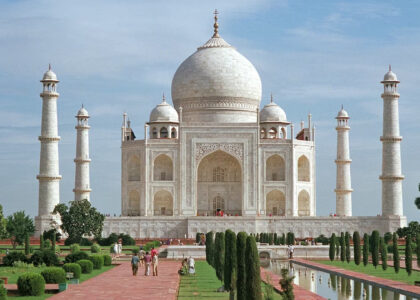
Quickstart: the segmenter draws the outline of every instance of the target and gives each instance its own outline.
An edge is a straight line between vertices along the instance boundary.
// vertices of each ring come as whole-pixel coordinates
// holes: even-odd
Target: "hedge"
[[[37,273],[25,273],[21,275],[20,275],[17,281],[18,291],[20,295],[25,296],[39,296],[44,294],[45,288],[45,281],[42,275],[41,275]]]
[[[76,262],[80,260],[85,260],[89,259],[89,255],[85,252],[81,252],[83,251],[76,253],[72,253],[66,256],[65,259],[65,263],[72,263]]]
[[[45,283],[51,284],[55,283],[54,284],[62,283],[66,282],[66,274],[64,269],[63,268],[55,267],[51,267],[44,269],[41,273],[45,281]]]
[[[91,248],[91,252],[94,253],[100,253],[101,251],[101,247],[96,243],[92,245]]]
[[[70,245],[70,252],[73,254],[80,252],[80,248],[79,244],[75,243],[75,244]]]
[[[21,252],[13,251],[6,255],[3,259],[3,264],[7,266],[13,266],[14,262],[17,261],[27,262],[28,261],[26,256]]]
[[[109,255],[105,254],[104,256],[103,254],[104,262],[104,266],[110,266],[112,263],[112,257]]]
[[[29,261],[35,265],[36,266],[40,266],[38,265],[44,264],[47,266],[54,266],[59,264],[59,261],[58,257],[53,250],[47,249],[45,249],[41,251],[36,251],[31,257]]]
[[[92,261],[91,261],[87,259],[83,259],[76,262],[79,266],[80,265],[82,273],[85,274],[89,274],[91,273],[93,269],[93,265]]]
[[[82,271],[81,266],[77,263],[68,263],[63,265],[63,268],[65,272],[69,272],[73,273],[73,278],[78,279],[80,278],[81,272]]]
[[[104,259],[103,255],[96,254],[92,254],[94,255],[89,256],[89,260],[93,263],[93,268],[96,269],[101,269],[103,267],[104,263]]]

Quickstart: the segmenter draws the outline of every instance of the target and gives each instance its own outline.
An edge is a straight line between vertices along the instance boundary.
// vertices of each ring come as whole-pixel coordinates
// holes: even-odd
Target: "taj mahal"
[[[272,96],[268,105],[261,107],[262,83],[257,70],[252,63],[221,37],[216,12],[213,36],[181,63],[173,76],[171,90],[172,105],[165,95],[157,103],[144,127],[144,139],[136,139],[141,123],[129,121],[129,113],[124,113],[121,131],[121,217],[106,217],[103,232],[105,236],[113,232],[126,233],[138,238],[164,238],[193,237],[198,232],[233,230],[251,233],[264,232],[294,232],[297,237],[308,237],[349,231],[370,232],[374,230],[390,233],[407,223],[402,206],[402,180],[400,146],[402,139],[399,132],[397,78],[390,68],[383,78],[383,135],[379,138],[383,144],[381,174],[378,179],[382,181],[382,214],[378,216],[352,216],[351,162],[349,134],[351,117],[343,108],[339,109],[336,121],[337,144],[335,201],[331,198],[331,207],[335,207],[335,216],[316,216],[316,133],[310,113],[305,122],[295,125],[288,120],[285,112]],[[58,78],[50,68],[42,78],[43,89],[41,96],[43,102],[41,134],[39,138],[41,146],[39,181],[39,212],[35,220],[38,234],[49,227],[53,217],[50,213],[59,202],[59,186],[58,145],[59,141],[57,121]],[[89,156],[89,114],[83,106],[76,116],[75,199],[90,199]]]

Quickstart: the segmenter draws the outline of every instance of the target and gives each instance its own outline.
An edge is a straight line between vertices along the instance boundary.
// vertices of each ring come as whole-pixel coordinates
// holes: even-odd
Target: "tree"
[[[278,245],[279,244],[278,241],[278,237],[277,233],[274,233],[273,239],[274,243],[274,245]]]
[[[282,277],[279,282],[282,289],[281,295],[284,297],[282,299],[288,300],[292,300],[294,299],[293,286],[293,278],[294,280],[295,276],[289,276],[288,273],[289,273],[288,269],[284,268],[285,269],[281,269],[281,273]]]
[[[365,267],[368,263],[369,259],[369,237],[367,233],[365,233],[363,239],[363,263]]]
[[[295,238],[294,233],[290,232],[288,232],[286,238],[287,245],[294,245],[295,243]]]
[[[355,264],[358,265],[360,264],[361,253],[360,240],[360,236],[358,231],[357,231],[353,233],[353,242],[354,260]]]
[[[44,238],[43,234],[41,234],[40,237],[40,250],[42,251],[45,247]]]
[[[386,232],[384,235],[384,240],[385,244],[387,244],[388,245],[390,241],[392,241],[393,236],[391,232]]]
[[[214,255],[214,241],[213,232],[211,231],[206,234],[206,260],[208,264],[214,267],[213,261]]]
[[[333,233],[330,239],[329,252],[329,257],[331,261],[334,261],[335,257],[335,237],[336,239],[335,233]]]
[[[337,236],[335,238],[335,246],[336,252],[335,256],[338,258],[340,254],[340,238],[341,237]]]
[[[408,275],[411,275],[412,271],[412,253],[411,238],[409,237],[406,238],[405,253],[405,264]]]
[[[420,208],[420,197],[417,197],[415,200],[415,204],[419,210]],[[420,183],[418,186],[418,190],[420,191]]]
[[[216,271],[217,278],[221,281],[223,281],[224,270],[224,266],[225,246],[225,236],[223,232],[220,232],[216,233],[215,243],[214,254],[215,254],[214,259],[214,267]]]
[[[420,233],[417,233],[416,238],[416,250],[417,262],[417,266],[420,267]]]
[[[387,246],[383,238],[380,238],[380,245],[381,261],[383,270],[386,270],[387,268]]]
[[[344,234],[345,233],[341,232],[340,241],[340,259],[343,263],[345,260],[345,239]]]
[[[398,229],[397,232],[397,233],[400,238],[404,238],[408,236],[412,237],[410,238],[415,238],[418,232],[419,234],[420,232],[420,226],[419,222],[415,221],[413,221],[408,224],[408,227],[403,227]]]
[[[9,216],[8,215],[6,228],[9,236],[11,239],[14,250],[17,245],[22,245],[24,242],[27,235],[31,236],[35,233],[35,229],[32,218],[26,215],[25,215],[24,211],[19,211]]]
[[[55,253],[56,247],[56,234],[54,233],[52,237],[52,244],[51,248]]]
[[[56,242],[60,242],[61,238],[61,236],[60,232],[58,232],[56,228],[53,228],[47,231],[44,231],[43,234],[44,240],[46,240],[48,239],[52,241],[55,235]]]
[[[398,273],[400,268],[400,259],[399,255],[398,246],[397,234],[395,233],[393,233],[393,261],[395,273]]]
[[[246,242],[246,250],[245,254],[246,258],[246,300],[261,300],[261,287],[260,268],[260,264],[258,252],[255,240],[252,236],[248,236]]]
[[[373,230],[371,238],[372,238],[372,263],[375,268],[376,268],[379,262],[379,233],[377,230]]]
[[[3,208],[1,204],[0,205],[0,240],[8,238],[8,233],[6,227],[7,223],[7,219],[4,216],[3,212]]]
[[[91,236],[100,237],[102,232],[105,216],[97,211],[86,198],[85,200],[71,201],[70,203],[70,207],[63,203],[56,205],[53,212],[54,214],[59,213],[61,220],[61,229],[68,234],[70,240],[75,243],[80,243],[84,235],[85,236]]]
[[[230,291],[230,299],[234,300],[234,293],[236,286],[236,281],[237,259],[236,238],[236,234],[232,231],[228,229],[225,233],[225,251],[224,274],[224,286],[225,290]]]
[[[246,298],[246,268],[245,255],[247,234],[244,232],[239,232],[237,236],[236,251],[237,249],[237,288],[236,286],[237,292],[237,300],[245,300]]]
[[[30,239],[28,233],[25,237],[25,245],[24,252],[25,250],[25,255],[29,255],[30,251]]]
[[[349,232],[346,232],[345,235],[345,252],[346,260],[349,264],[351,256],[350,255],[350,236]]]

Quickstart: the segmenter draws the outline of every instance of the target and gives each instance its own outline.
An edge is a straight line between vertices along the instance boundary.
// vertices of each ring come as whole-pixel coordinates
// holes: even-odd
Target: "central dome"
[[[172,100],[177,111],[182,106],[182,121],[191,122],[223,122],[227,123],[248,122],[257,122],[257,111],[261,98],[261,81],[258,73],[254,66],[242,55],[218,35],[217,28],[215,22],[215,33],[212,38],[184,61],[177,70],[172,81]]]

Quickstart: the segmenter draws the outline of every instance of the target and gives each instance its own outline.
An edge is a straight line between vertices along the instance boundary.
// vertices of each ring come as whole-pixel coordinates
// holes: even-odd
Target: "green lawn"
[[[229,293],[225,292],[217,292],[217,289],[222,286],[221,282],[217,278],[214,269],[205,261],[196,261],[196,274],[193,276],[181,276],[181,277],[178,295],[178,300],[205,299],[229,299]],[[279,300],[283,298],[279,294],[275,293],[275,298],[273,299]],[[262,282],[262,291],[264,292],[265,283]]]
[[[380,265],[376,268],[371,264],[364,266],[362,262],[358,267],[352,260],[350,263],[338,261],[329,261],[323,260],[321,261],[315,261],[318,263],[334,266],[349,270],[366,274],[374,276],[393,280],[402,282],[413,285],[415,281],[420,281],[420,271],[413,271],[409,277],[405,269],[400,268],[399,273],[395,273],[394,268],[389,266],[385,272]]]

